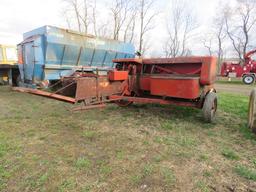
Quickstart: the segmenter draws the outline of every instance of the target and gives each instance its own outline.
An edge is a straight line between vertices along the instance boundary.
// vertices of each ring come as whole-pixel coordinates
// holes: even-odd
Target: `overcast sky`
[[[62,27],[66,27],[65,19],[62,18],[63,0],[0,0],[0,44],[16,44],[22,41],[22,35],[23,33],[38,27],[45,25],[52,25]],[[218,4],[219,0],[188,0],[189,5],[195,12],[199,20],[199,24],[203,27],[208,25],[211,21],[212,16],[216,15],[216,8]],[[151,44],[155,46],[159,51],[161,48],[159,42],[163,41],[162,35],[165,36],[162,32],[166,24],[163,18],[156,21],[156,28],[152,31],[151,38]],[[168,7],[169,9],[171,0],[157,0],[157,6],[161,14],[164,18],[168,12]],[[222,3],[232,2],[234,0],[221,0]],[[197,45],[196,52],[201,50],[199,50],[202,45]],[[101,3],[101,0],[97,1]],[[106,1],[102,0],[102,3]]]

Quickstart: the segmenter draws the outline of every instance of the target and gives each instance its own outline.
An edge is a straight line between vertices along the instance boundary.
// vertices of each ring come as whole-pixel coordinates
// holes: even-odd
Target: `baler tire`
[[[203,108],[202,108],[204,120],[209,123],[213,122],[214,121],[217,108],[217,94],[214,92],[209,92],[206,96],[204,101]]]
[[[121,107],[126,107],[132,104],[134,102],[131,101],[119,100],[114,102],[116,103],[116,104]]]
[[[250,94],[249,102],[248,117],[248,126],[252,131],[252,132],[256,133],[256,89],[253,89]]]
[[[243,79],[243,83],[249,85],[254,83],[255,82],[255,78],[254,75],[244,75],[242,81]],[[248,81],[248,77],[249,79],[251,81]]]

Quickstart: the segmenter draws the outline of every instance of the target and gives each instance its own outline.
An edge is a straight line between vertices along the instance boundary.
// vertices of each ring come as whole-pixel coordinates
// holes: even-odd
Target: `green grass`
[[[119,160],[123,160],[125,155],[124,151],[118,150],[116,153],[116,158]]]
[[[152,174],[154,170],[154,166],[151,164],[146,164],[143,168],[143,176],[146,176]]]
[[[252,133],[250,129],[248,129],[247,124],[248,104],[249,100],[248,102],[249,97],[245,96],[229,94],[230,93],[223,93],[219,95],[219,106],[221,106],[221,109],[226,113],[224,118],[222,119],[227,123],[226,126],[235,129],[241,132],[240,133],[247,139],[251,139],[254,143],[256,140],[256,135]],[[237,122],[235,126],[234,123]],[[242,119],[241,120],[241,121],[238,120]]]
[[[200,154],[199,156],[199,160],[202,161],[207,161],[209,158],[207,154]]]
[[[95,131],[87,130],[86,130],[82,132],[82,136],[86,138],[87,139],[91,139],[95,138],[97,134],[96,133]]]
[[[74,180],[65,180],[65,182],[64,180],[58,188],[58,191],[60,192],[64,192],[69,191],[75,188],[76,184]]]
[[[256,171],[255,169],[251,169],[247,167],[242,165],[239,165],[235,167],[235,172],[240,176],[250,180],[256,181]]]
[[[41,177],[40,175],[39,181],[38,179],[39,185],[44,185],[47,181],[49,177],[48,173],[44,173]]]
[[[131,182],[134,184],[138,184],[142,181],[143,175],[139,174],[137,175],[132,175],[131,178]]]
[[[203,174],[204,177],[211,177],[212,175],[213,174],[209,171],[204,171]]]
[[[209,192],[210,190],[206,183],[202,181],[198,181],[197,184],[197,188],[200,189],[201,192]]]
[[[12,173],[8,172],[4,166],[0,165],[0,190],[5,189],[3,188],[7,187],[6,180],[10,178],[11,174]]]
[[[162,128],[166,130],[170,130],[173,129],[173,125],[174,126],[172,121],[166,121],[165,123],[164,121],[161,125]]]
[[[88,170],[92,165],[91,161],[88,159],[84,157],[80,157],[80,159],[79,157],[75,163],[75,167],[81,170]]]
[[[245,118],[247,117],[248,107],[248,97],[246,96],[239,95],[235,95],[228,93],[221,93],[223,94],[219,94],[218,97],[219,106],[221,106],[221,109],[227,113],[231,114],[229,115],[237,116],[241,118]],[[231,121],[230,123],[232,123]]]
[[[165,183],[167,184],[165,185],[171,186],[175,184],[176,180],[175,174],[173,172],[170,168],[165,167],[161,169],[161,173]]]
[[[215,83],[224,84],[228,84],[241,85],[245,85],[242,81],[242,79],[239,79],[231,78],[231,81],[228,81],[227,77],[226,79],[220,80],[219,80]]]
[[[237,153],[230,149],[226,148],[222,150],[222,155],[226,158],[232,160],[238,160],[239,159],[239,155],[238,157]]]
[[[112,172],[112,168],[108,165],[104,165],[104,164],[100,166],[99,170],[100,174],[104,175],[102,176],[107,176]]]
[[[83,187],[81,191],[82,192],[90,192],[92,188],[92,186],[90,185]]]
[[[73,106],[69,104],[33,95],[11,92],[8,87],[0,87],[0,191],[117,191],[173,191],[177,190],[184,191],[211,191],[211,187],[223,186],[219,191],[224,191],[236,181],[236,187],[250,186],[250,182],[255,180],[255,171],[256,165],[255,156],[256,138],[247,127],[247,117],[248,97],[226,93],[218,94],[219,104],[216,122],[210,124],[203,122],[201,110],[183,107],[145,104],[135,104],[124,109],[111,103],[106,109],[96,109],[72,114],[68,109]],[[221,173],[225,173],[227,187],[219,179]]]
[[[252,161],[252,163],[256,169],[256,159],[255,157]]]

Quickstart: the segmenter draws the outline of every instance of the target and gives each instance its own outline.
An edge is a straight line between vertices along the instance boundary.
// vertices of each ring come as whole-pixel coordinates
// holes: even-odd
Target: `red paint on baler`
[[[151,76],[147,75],[141,75],[140,78],[140,89],[145,91],[149,91],[150,90],[150,86]]]
[[[152,77],[150,83],[150,92],[152,95],[163,96],[179,98],[190,99],[195,99],[199,97],[200,95],[200,88],[199,77],[197,78],[193,77],[189,78],[180,78],[168,77],[164,77],[158,76],[160,77]]]
[[[109,80],[112,81],[117,81],[124,80],[128,79],[128,71],[119,71],[113,70],[115,71],[109,71],[108,76]]]
[[[187,57],[167,58],[131,59],[117,59],[112,62],[124,64],[124,69],[130,70],[128,66],[132,66],[136,69],[135,73],[130,71],[129,74],[135,76],[138,83],[132,82],[134,81],[129,81],[130,86],[129,90],[137,93],[138,95],[139,91],[138,90],[146,91],[150,91],[150,95],[173,97],[177,98],[192,99],[199,98],[201,93],[201,88],[205,86],[211,85],[214,83],[216,76],[216,58],[207,56],[205,57]]]
[[[200,83],[203,85],[210,85],[214,83],[216,79],[216,63],[217,61],[215,57],[204,57],[202,64],[202,66],[200,76]]]

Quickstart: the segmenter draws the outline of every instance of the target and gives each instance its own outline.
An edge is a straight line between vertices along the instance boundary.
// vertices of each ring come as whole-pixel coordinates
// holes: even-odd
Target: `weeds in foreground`
[[[245,166],[241,165],[237,165],[234,170],[235,170],[236,173],[240,176],[250,180],[256,181],[256,171],[255,169],[251,169]]]
[[[81,170],[87,170],[91,167],[91,163],[92,164],[90,160],[84,157],[80,157],[80,159],[79,157],[75,163],[75,167]]]
[[[239,158],[239,156],[237,155],[238,154],[233,151],[233,150],[226,148],[222,150],[222,155],[226,158],[232,160],[238,160]]]

